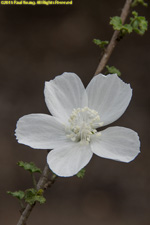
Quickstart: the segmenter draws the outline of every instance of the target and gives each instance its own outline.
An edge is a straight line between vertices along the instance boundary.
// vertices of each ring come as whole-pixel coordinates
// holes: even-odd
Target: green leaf
[[[32,189],[27,189],[25,192],[25,198],[24,196],[25,202],[26,202],[30,204],[31,205],[32,205],[36,202],[40,202],[38,203],[42,204],[46,202],[46,200],[43,196],[43,192],[42,189],[38,190],[31,188]]]
[[[130,20],[131,21],[130,24],[124,24],[123,26],[121,18],[117,16],[111,18],[110,23],[113,27],[114,30],[117,30],[121,32],[121,36],[122,36],[127,33],[132,33],[130,32],[134,31],[139,34],[142,35],[144,34],[147,29],[148,25],[148,23],[146,19],[144,18],[146,17],[138,16],[138,13],[135,11],[132,12],[132,13],[134,17],[131,17]]]
[[[115,67],[113,66],[109,67],[108,64],[106,67],[108,71],[109,72],[105,74],[110,74],[108,73],[113,74],[118,74],[116,75],[121,76],[121,72]]]
[[[102,41],[98,39],[93,39],[93,42],[101,48],[104,49],[106,44],[107,46],[109,43],[109,41]]]
[[[138,15],[139,14],[135,11],[132,11],[132,15],[135,17],[130,19],[132,19],[136,18]]]
[[[24,192],[19,190],[20,191],[16,191],[14,192],[8,191],[7,193],[13,196],[14,197],[19,198],[17,199],[22,200],[24,198],[25,194]]]
[[[133,30],[131,25],[129,24],[127,24],[123,25],[122,22],[121,17],[115,16],[116,17],[112,17],[110,21],[110,23],[113,27],[114,31],[115,30],[121,31],[121,35],[125,35],[127,33],[131,33],[132,31]]]
[[[143,35],[147,29],[148,25],[148,23],[146,19],[144,18],[146,17],[138,16],[138,13],[135,11],[132,12],[132,13],[134,17],[132,17],[130,18],[131,22],[132,23],[130,23],[132,27],[135,32],[141,35]]]
[[[114,30],[121,30],[123,25],[122,22],[121,17],[116,16],[111,18],[110,19],[110,25],[112,25]]]
[[[44,192],[43,189],[39,189],[37,192],[37,194],[42,196]]]
[[[18,198],[20,200],[24,199],[26,203],[29,203],[31,205],[35,203],[36,202],[40,202],[38,203],[42,204],[46,202],[46,200],[43,196],[43,190],[41,189],[37,190],[33,188],[25,190],[25,192],[21,191],[17,191],[13,192],[10,191],[6,192],[14,197]]]
[[[149,5],[145,2],[143,1],[145,0],[134,0],[132,4],[130,5],[133,7],[138,6],[136,5],[141,4],[146,7]]]
[[[27,163],[28,162],[19,161],[18,164],[19,166],[24,168],[26,170],[32,173],[39,172],[37,173],[41,173],[41,172],[40,168],[36,167],[36,166],[33,162]]]
[[[83,169],[82,169],[76,174],[78,178],[83,178],[84,176],[86,171],[84,167]]]
[[[126,24],[122,26],[122,32],[123,30],[127,33],[131,33],[133,30],[132,26],[130,24]]]

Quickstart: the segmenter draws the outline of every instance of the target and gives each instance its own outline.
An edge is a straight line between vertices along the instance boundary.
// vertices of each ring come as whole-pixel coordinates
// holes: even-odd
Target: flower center
[[[83,107],[85,108],[78,108],[73,110],[71,116],[70,114],[69,122],[69,126],[66,126],[66,131],[68,139],[69,137],[72,141],[77,142],[79,142],[88,144],[90,141],[91,135],[97,133],[97,135],[100,135],[95,128],[101,127],[103,123],[100,122],[100,117],[98,114],[98,112],[87,107]]]

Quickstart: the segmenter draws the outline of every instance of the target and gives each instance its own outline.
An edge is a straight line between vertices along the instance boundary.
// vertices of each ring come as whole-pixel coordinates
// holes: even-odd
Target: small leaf
[[[143,1],[145,0],[134,0],[132,4],[130,5],[133,7],[138,6],[136,5],[141,4],[146,7],[149,5],[145,2]]]
[[[78,178],[83,178],[84,176],[86,171],[84,167],[83,169],[82,169],[76,174]]]
[[[19,161],[18,164],[19,166],[24,168],[26,170],[32,173],[39,172],[37,173],[41,173],[41,172],[40,168],[36,167],[36,166],[33,162],[27,163],[28,162]]]
[[[26,202],[30,204],[31,205],[32,205],[36,202],[40,202],[38,203],[42,204],[46,202],[46,200],[43,196],[42,193],[43,195],[43,193],[40,188],[40,191],[35,190],[37,189],[30,188],[32,189],[27,189],[25,192],[25,198],[24,196],[25,202]]]
[[[143,35],[147,29],[148,25],[148,23],[146,19],[144,18],[146,17],[138,16],[138,13],[135,11],[132,12],[132,13],[134,17],[132,17],[130,18],[131,22],[132,23],[130,23],[132,27],[135,32],[141,35]]]
[[[136,11],[132,11],[132,15],[135,17],[133,19],[138,16],[138,13]],[[131,17],[131,19],[132,19],[132,18]]]
[[[123,36],[127,33],[132,33],[130,32],[134,31],[139,34],[142,35],[144,34],[147,29],[148,25],[148,23],[146,19],[144,18],[146,17],[138,16],[138,13],[135,11],[132,12],[132,13],[134,17],[131,17],[130,20],[131,21],[130,24],[124,24],[123,26],[121,18],[117,16],[111,18],[110,23],[112,26],[113,24],[113,29],[116,30],[120,31],[121,32],[121,36]]]
[[[107,46],[109,43],[109,41],[102,41],[98,39],[93,39],[93,42],[101,48],[104,49],[106,44]]]
[[[44,189],[39,189],[37,192],[37,194],[42,196],[44,191],[42,190]]]
[[[110,19],[110,25],[112,25],[114,30],[121,30],[123,25],[122,22],[121,17],[116,16],[111,18]]]
[[[125,30],[125,32],[130,33],[134,30],[133,29],[131,25],[130,24],[126,24],[122,26],[122,30]]]
[[[113,66],[109,67],[108,64],[106,67],[108,71],[109,72],[105,74],[110,74],[108,73],[113,74],[118,74],[116,75],[121,76],[121,72],[115,67]]]
[[[9,191],[7,193],[13,196],[14,197],[19,198],[17,199],[22,200],[24,198],[25,194],[23,191],[17,191],[13,192]]]

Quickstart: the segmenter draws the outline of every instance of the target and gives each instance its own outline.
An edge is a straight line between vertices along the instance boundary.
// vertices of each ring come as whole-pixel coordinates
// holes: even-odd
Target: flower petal
[[[92,152],[101,157],[102,157],[119,161],[125,162],[129,162],[133,160],[140,152],[140,143],[138,135],[136,132],[130,129],[122,127],[110,127],[101,132],[101,136],[96,136],[96,135],[92,138],[91,145]]]
[[[72,176],[76,174],[84,167],[85,167],[90,160],[93,154],[90,148],[90,145],[82,145],[79,143],[72,142],[70,143],[58,148],[51,151],[50,152],[47,157],[47,163],[48,163],[50,168],[53,172],[59,176],[67,177]]]
[[[51,149],[57,146],[59,146],[63,144],[67,139],[66,135],[65,134],[65,126],[60,123],[53,117],[49,115],[43,114],[28,114],[30,115],[26,115],[19,119],[17,123],[17,127],[15,131],[16,132],[15,134],[17,138],[18,142],[29,146],[33,148],[42,149]]]
[[[89,108],[93,109],[99,112],[100,118],[103,123],[103,126],[111,123],[118,119],[124,112],[126,109],[131,99],[132,95],[132,89],[131,89],[129,84],[124,83],[116,74],[113,74],[105,76],[101,74],[99,74],[93,78],[87,87],[88,100],[89,102],[88,104]]]
[[[87,101],[86,92],[84,87],[79,77],[74,73],[64,73],[61,75],[56,77],[55,79],[48,82],[45,82],[45,89],[44,91],[46,104],[51,113],[62,121],[67,122],[69,117],[71,114],[74,108],[78,108],[87,105]]]

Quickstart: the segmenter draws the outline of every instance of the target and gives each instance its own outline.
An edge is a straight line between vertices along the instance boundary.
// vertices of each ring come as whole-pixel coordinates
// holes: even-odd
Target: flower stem
[[[107,63],[115,47],[119,40],[120,31],[116,30],[115,30],[109,44],[106,49],[102,57],[96,70],[95,75],[99,74],[103,70]],[[124,24],[127,17],[129,13],[132,2],[132,0],[126,0],[125,4],[122,10],[121,16],[120,16],[122,20],[123,25]]]

